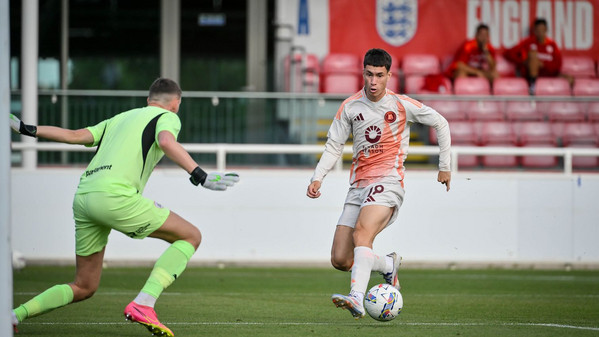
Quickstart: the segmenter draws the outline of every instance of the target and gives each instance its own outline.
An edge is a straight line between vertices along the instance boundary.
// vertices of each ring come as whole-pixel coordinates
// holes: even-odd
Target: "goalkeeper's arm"
[[[197,186],[200,184],[204,187],[213,190],[225,190],[230,186],[239,181],[239,176],[235,173],[223,173],[215,172],[207,173],[201,169],[195,161],[177,140],[171,132],[167,131],[161,131],[158,136],[158,144],[168,158],[172,160],[189,174],[191,183]]]
[[[26,136],[42,138],[58,142],[72,144],[79,144],[84,145],[93,143],[93,136],[89,130],[83,129],[72,130],[53,126],[38,126],[25,124],[25,123],[12,114],[9,116],[11,128],[16,132]]]

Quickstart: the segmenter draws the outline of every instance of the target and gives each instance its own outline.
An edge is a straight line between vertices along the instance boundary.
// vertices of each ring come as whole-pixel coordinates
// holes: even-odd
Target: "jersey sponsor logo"
[[[414,37],[417,28],[418,8],[417,0],[377,0],[376,5],[376,26],[378,34],[384,41],[393,46],[398,47],[410,41]]]
[[[383,193],[384,189],[383,185],[377,185],[375,186],[370,188],[369,194],[364,202],[364,203],[377,201],[376,200],[374,197],[375,194]]]
[[[159,203],[155,201],[154,203],[155,207],[159,208],[163,208],[163,206]]]
[[[136,231],[127,233],[128,236],[132,238],[134,238],[144,233],[150,225],[151,224],[147,224],[147,225],[139,227]]]
[[[364,118],[361,112],[360,114],[353,118],[353,121],[364,121]]]
[[[391,123],[395,122],[397,118],[396,114],[392,111],[389,111],[385,113],[384,118],[387,123]]]
[[[104,165],[95,168],[91,170],[87,170],[85,173],[85,177],[87,177],[97,172],[104,170],[111,170],[112,166],[113,165]]]
[[[369,126],[365,131],[365,139],[369,142],[373,144],[378,142],[381,138],[382,134],[382,132],[380,128],[374,125],[373,126]]]

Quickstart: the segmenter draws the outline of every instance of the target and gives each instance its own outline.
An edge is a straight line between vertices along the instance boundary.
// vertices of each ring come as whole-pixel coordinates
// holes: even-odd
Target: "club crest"
[[[396,47],[404,44],[411,40],[414,36],[417,28],[418,6],[417,0],[377,0],[376,5],[376,23],[379,36],[386,42],[391,45]]]

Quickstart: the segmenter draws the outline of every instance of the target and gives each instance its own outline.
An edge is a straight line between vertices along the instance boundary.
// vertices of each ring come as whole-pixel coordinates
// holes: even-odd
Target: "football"
[[[378,284],[371,288],[366,294],[364,302],[365,309],[370,316],[376,320],[383,321],[389,321],[395,319],[400,313],[403,306],[403,299],[401,293],[394,287],[388,284]]]

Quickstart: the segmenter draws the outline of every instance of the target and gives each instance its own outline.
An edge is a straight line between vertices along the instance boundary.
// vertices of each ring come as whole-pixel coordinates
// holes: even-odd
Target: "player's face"
[[[535,26],[533,32],[537,39],[542,40],[544,40],[546,36],[547,32],[547,27],[543,24],[539,24]]]
[[[488,43],[489,39],[489,31],[486,29],[481,29],[477,32],[476,37],[476,39],[480,46],[481,45],[485,45]]]
[[[371,65],[367,65],[363,71],[363,76],[365,84],[365,89],[367,96],[370,100],[375,102],[381,99],[385,95],[387,82],[391,75],[384,66],[377,67]]]

